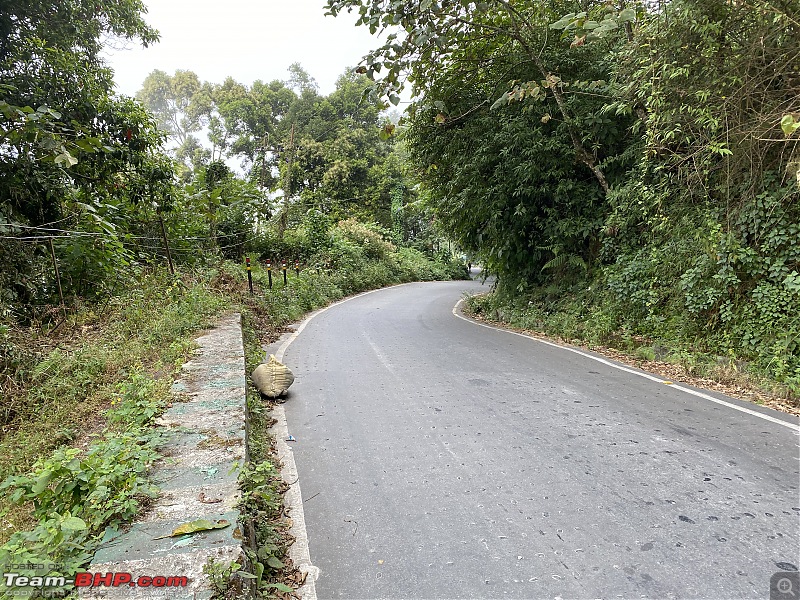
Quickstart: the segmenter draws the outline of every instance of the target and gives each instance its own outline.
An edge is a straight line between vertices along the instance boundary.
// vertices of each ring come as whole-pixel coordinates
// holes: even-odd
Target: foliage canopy
[[[396,102],[398,91],[409,81],[418,99],[409,112],[408,142],[416,169],[438,222],[499,277],[500,292],[512,303],[532,296],[549,300],[590,288],[608,330],[629,329],[636,333],[750,359],[777,378],[800,389],[800,276],[798,192],[800,113],[800,7],[796,2],[675,0],[671,2],[454,2],[386,0],[328,0],[328,12],[358,11],[359,24],[385,36],[358,69],[376,81],[376,92]]]

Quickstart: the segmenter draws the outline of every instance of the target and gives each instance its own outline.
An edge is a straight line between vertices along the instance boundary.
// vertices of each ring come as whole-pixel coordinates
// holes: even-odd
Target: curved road
[[[302,491],[311,558],[321,572],[316,587],[319,598],[769,598],[771,575],[798,567],[800,548],[798,419],[714,394],[710,395],[768,416],[770,420],[704,399],[560,348],[456,318],[452,308],[465,292],[479,292],[477,281],[410,284],[378,291],[338,305],[312,319],[283,356],[297,377],[285,409]]]

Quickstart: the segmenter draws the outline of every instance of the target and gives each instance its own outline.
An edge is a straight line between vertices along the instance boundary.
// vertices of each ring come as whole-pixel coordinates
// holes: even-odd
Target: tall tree
[[[135,102],[114,96],[112,74],[100,56],[104,37],[117,36],[149,44],[157,40],[157,33],[143,22],[144,4],[138,0],[102,0],[63,2],[25,0],[0,1],[0,209],[0,232],[19,233],[23,228],[58,221],[57,228],[79,228],[87,234],[56,241],[56,251],[68,260],[64,266],[65,283],[73,289],[84,289],[91,270],[113,264],[113,257],[121,258],[123,230],[117,227],[122,216],[143,200],[165,203],[171,183],[172,167],[157,151],[162,141],[150,116]],[[3,240],[0,251],[0,302],[25,303],[37,294],[46,298],[52,289],[47,277],[35,279],[36,247]],[[106,243],[92,245],[96,235],[102,235]]]
[[[378,183],[385,177],[385,166],[393,141],[382,139],[381,134],[384,119],[381,115],[383,105],[375,98],[364,98],[364,91],[371,86],[366,77],[355,74],[351,69],[337,80],[335,91],[326,97],[303,94],[289,110],[289,118],[295,125],[297,156],[292,173],[292,190],[300,194],[304,203],[309,204],[334,218],[358,216],[367,220],[376,220],[388,228],[391,224],[391,201]]]
[[[15,213],[35,223],[57,218],[60,212],[60,200],[66,189],[74,182],[71,167],[92,155],[100,155],[107,140],[95,136],[102,104],[113,92],[112,72],[105,67],[100,56],[103,36],[111,35],[140,40],[145,46],[157,40],[157,33],[143,22],[144,5],[140,0],[63,2],[40,0],[1,0],[0,5],[0,210],[8,217]]]
[[[300,63],[296,62],[290,65],[288,69],[289,74],[289,78],[286,85],[300,95],[306,92],[312,92],[317,93],[319,89],[318,82],[304,69]]]
[[[410,150],[438,221],[469,253],[481,255],[486,266],[500,277],[502,289],[510,293],[528,289],[570,269],[577,273],[598,266],[603,224],[608,210],[606,196],[590,169],[576,159],[569,129],[578,128],[583,140],[595,142],[598,160],[603,160],[604,174],[611,183],[621,181],[632,159],[623,157],[632,140],[628,133],[629,117],[610,118],[604,113],[609,99],[600,89],[586,90],[571,86],[563,90],[567,110],[583,118],[562,119],[556,98],[548,94],[534,100],[506,102],[492,109],[491,105],[506,78],[530,82],[536,75],[535,67],[525,60],[525,55],[508,47],[501,52],[491,39],[475,40],[471,49],[475,54],[495,57],[482,68],[466,74],[459,64],[440,68],[424,99],[410,109],[408,137]],[[542,58],[557,66],[565,79],[607,80],[609,65],[600,46],[563,49],[556,38],[546,43],[542,38]]]
[[[628,117],[608,115],[607,106],[617,99],[607,85],[613,64],[607,48],[619,46],[623,38],[619,24],[627,22],[632,15],[598,2],[591,5],[602,13],[606,39],[602,45],[565,41],[550,27],[566,14],[583,26],[592,27],[577,2],[404,2],[393,0],[356,2],[333,0],[327,4],[334,14],[346,8],[358,8],[362,25],[390,31],[382,46],[368,55],[359,70],[376,81],[378,92],[398,104],[398,92],[409,80],[418,99],[410,108],[409,146],[437,218],[468,252],[480,253],[489,268],[500,275],[505,289],[521,289],[547,278],[550,270],[583,269],[597,264],[608,190],[625,172],[622,155],[630,143]]]
[[[564,130],[573,148],[575,158],[591,170],[603,191],[608,192],[609,184],[594,146],[583,139],[582,132],[572,121],[577,117],[568,104],[563,88],[563,79],[554,65],[543,56],[541,48],[549,25],[570,9],[581,9],[576,2],[553,1],[547,2],[494,0],[475,2],[463,0],[441,3],[428,0],[328,0],[327,7],[334,16],[344,10],[358,10],[360,17],[357,24],[367,26],[373,34],[380,30],[391,30],[381,47],[367,55],[362,71],[371,78],[380,79],[380,89],[395,105],[400,101],[397,92],[403,88],[406,79],[412,83],[417,93],[424,94],[436,77],[439,68],[459,65],[467,72],[485,65],[502,55],[476,55],[473,49],[488,37],[496,48],[514,49],[520,59],[531,65],[529,81],[515,81],[504,101],[551,96],[556,104],[556,110],[567,125]],[[615,27],[633,17],[630,13],[609,7],[609,3],[586,3],[611,8],[604,20]],[[385,68],[386,74],[378,77]]]
[[[180,146],[187,142],[189,136],[200,129],[200,124],[197,115],[189,111],[193,97],[201,90],[201,83],[195,72],[187,70],[177,70],[172,77],[162,70],[154,70],[145,79],[140,90],[136,95],[137,99],[145,105],[157,118],[160,126],[168,135],[171,140]]]

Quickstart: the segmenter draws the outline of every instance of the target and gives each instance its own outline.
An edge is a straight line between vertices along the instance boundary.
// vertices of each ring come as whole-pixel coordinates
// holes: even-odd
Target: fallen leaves
[[[197,519],[197,520],[181,524],[168,535],[157,537],[153,539],[161,539],[169,537],[175,537],[183,535],[225,528],[232,524],[228,521],[223,519],[216,521],[212,521],[208,519]]]

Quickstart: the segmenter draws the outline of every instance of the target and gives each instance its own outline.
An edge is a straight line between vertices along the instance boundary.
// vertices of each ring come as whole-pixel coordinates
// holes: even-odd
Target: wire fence
[[[120,233],[104,231],[82,231],[53,226],[68,220],[73,216],[69,216],[59,220],[34,226],[10,222],[0,223],[0,240],[4,240],[45,245],[52,262],[52,268],[59,297],[61,311],[66,320],[66,308],[60,268],[55,244],[71,240],[81,241],[96,240],[103,243],[110,242],[132,245],[131,249],[144,254],[167,261],[171,274],[176,275],[172,259],[173,253],[183,262],[203,249],[223,252],[243,248],[250,240],[247,232],[225,233],[205,236],[191,235],[180,236],[168,235],[162,219],[147,221],[135,221],[131,223],[140,229],[159,228],[162,235],[153,234],[149,235],[129,232]],[[294,270],[299,277],[300,262],[280,259],[275,262],[275,274],[279,276],[281,270],[284,285],[288,285],[287,272]],[[248,281],[251,295],[253,290],[250,259],[239,254],[246,266]],[[268,276],[269,288],[273,289],[273,271],[272,260],[267,260],[265,265]],[[231,240],[240,237],[238,241]]]
[[[28,226],[11,223],[0,223],[0,227],[5,227],[48,232],[38,235],[23,236],[15,235],[0,235],[0,239],[16,240],[20,241],[43,240],[61,238],[91,237],[128,240],[143,240],[162,241],[163,237],[143,236],[126,233],[121,236],[116,236],[107,232],[90,232],[50,228],[38,226]],[[241,232],[232,234],[218,234],[213,237],[209,236],[202,236],[172,237],[170,241],[203,241],[212,242],[221,239],[242,236]],[[140,225],[154,225],[155,221],[136,223]],[[242,244],[233,244],[233,246]]]

